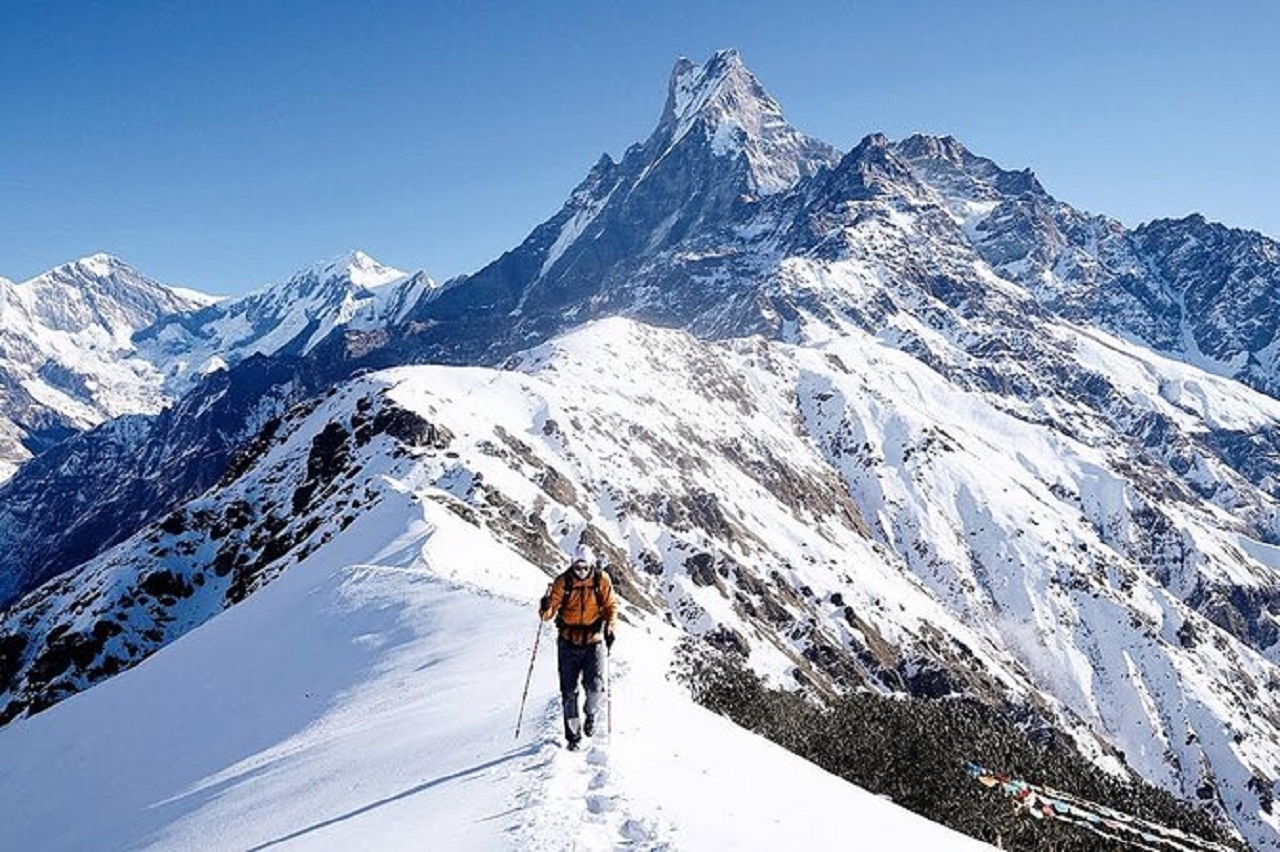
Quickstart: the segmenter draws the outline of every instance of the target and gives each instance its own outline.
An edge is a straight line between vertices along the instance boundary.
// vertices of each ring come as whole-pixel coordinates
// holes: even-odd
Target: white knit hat
[[[580,562],[584,562],[589,565],[594,565],[596,562],[596,557],[594,551],[590,546],[583,544],[579,544],[576,548],[572,562],[576,564]]]

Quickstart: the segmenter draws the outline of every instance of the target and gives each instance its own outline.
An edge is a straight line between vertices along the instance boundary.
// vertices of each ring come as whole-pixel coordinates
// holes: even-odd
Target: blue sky
[[[382,2],[378,0],[111,2],[0,0],[0,274],[19,281],[62,262],[100,250],[117,254],[154,278],[231,294],[285,277],[296,268],[356,247],[401,268],[424,268],[438,280],[477,270],[552,215],[602,152],[618,156],[657,123],[671,66],[680,54],[701,62],[717,48],[735,47],[798,128],[846,149],[874,130],[898,139],[916,130],[950,135],[1008,168],[1032,167],[1052,194],[1079,207],[1129,223],[1199,211],[1212,219],[1280,236],[1280,167],[1277,163],[1280,5],[1262,0],[1014,2],[738,2],[717,4],[574,2]]]

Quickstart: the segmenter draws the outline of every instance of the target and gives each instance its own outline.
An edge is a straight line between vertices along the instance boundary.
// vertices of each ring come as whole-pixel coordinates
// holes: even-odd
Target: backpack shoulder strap
[[[603,570],[598,564],[593,571],[593,579],[594,591],[598,608],[603,613],[605,606],[605,601],[603,597],[602,580]]]
[[[566,569],[554,579],[553,584],[558,583],[561,591],[561,595],[560,608],[563,608],[568,602],[573,586],[572,569]]]

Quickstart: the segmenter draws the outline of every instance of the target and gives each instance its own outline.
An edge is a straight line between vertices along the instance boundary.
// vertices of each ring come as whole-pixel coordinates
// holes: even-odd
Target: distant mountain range
[[[395,322],[435,284],[423,274],[412,276],[381,265],[358,250],[296,273],[286,282],[234,299],[222,299],[185,289],[169,287],[147,278],[117,258],[101,254],[70,263],[18,285],[0,278],[0,307],[4,321],[0,336],[0,384],[5,390],[0,409],[0,475],[6,478],[29,457],[74,433],[125,414],[155,414],[186,392],[203,376],[257,354],[303,354],[337,327],[374,328]]]
[[[1030,171],[1008,171],[948,137],[870,135],[844,154],[795,130],[733,50],[701,63],[677,62],[657,129],[618,160],[602,156],[558,213],[482,271],[437,285],[354,253],[240,299],[217,300],[167,289],[100,255],[3,291],[33,317],[27,350],[4,338],[3,397],[6,460],[14,471],[0,497],[0,720],[35,712],[142,660],[319,549],[340,549],[373,505],[419,517],[399,545],[413,549],[450,523],[465,524],[551,574],[581,539],[607,553],[636,618],[663,618],[708,641],[743,651],[757,668],[827,695],[858,687],[934,696],[968,694],[1067,731],[1085,754],[1215,808],[1257,846],[1277,847],[1280,818],[1271,812],[1280,772],[1280,555],[1280,247],[1270,238],[1191,217],[1128,227],[1053,199]],[[430,569],[483,588],[462,564]],[[56,335],[83,334],[76,359]]]
[[[131,356],[133,335],[168,314],[195,310],[211,301],[210,297],[166,287],[145,277],[115,258],[96,254],[17,285],[0,277],[0,477],[7,478],[25,459],[71,434],[125,413],[155,413],[168,401],[161,390],[162,381],[153,364]]]

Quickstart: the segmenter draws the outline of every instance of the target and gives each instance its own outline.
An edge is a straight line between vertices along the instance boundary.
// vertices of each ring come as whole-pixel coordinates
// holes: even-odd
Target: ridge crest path
[[[625,779],[615,779],[612,755],[615,746],[613,736],[603,724],[594,737],[584,739],[584,748],[576,754],[565,749],[560,735],[561,711],[558,695],[546,704],[539,725],[539,741],[536,754],[526,762],[525,771],[532,775],[531,787],[520,798],[529,819],[519,832],[518,848],[541,852],[563,849],[585,850],[644,850],[648,852],[664,852],[678,848],[669,839],[674,827],[663,823],[660,813],[635,808],[627,797]],[[628,692],[626,673],[630,667],[611,659],[616,666],[611,686],[616,692]],[[636,748],[623,743],[622,748],[629,756]],[[629,725],[623,735],[636,733],[634,725]]]
[[[681,687],[666,678],[675,631],[642,621],[618,638],[612,742],[595,741],[579,755],[561,749],[554,653],[539,655],[528,702],[543,713],[523,742],[512,742],[520,691],[528,669],[530,629],[546,575],[499,548],[487,553],[459,526],[457,539],[387,508],[371,510],[352,530],[232,608],[129,670],[40,714],[0,729],[0,809],[7,845],[53,852],[88,849],[239,850],[465,849],[470,850],[783,849],[798,836],[847,845],[846,820],[829,820],[831,813],[850,814],[871,843],[900,839],[947,851],[988,848],[860,790],[693,704]],[[470,565],[483,586],[459,583],[428,566]]]

